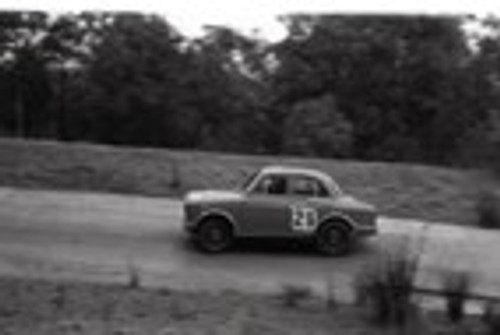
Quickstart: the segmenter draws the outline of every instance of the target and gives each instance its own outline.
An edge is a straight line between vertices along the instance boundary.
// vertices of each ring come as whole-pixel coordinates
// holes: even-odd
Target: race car
[[[231,246],[236,239],[249,237],[254,238],[262,238],[266,237],[311,239],[320,253],[334,256],[346,254],[360,237],[376,234],[377,230],[376,222],[377,216],[377,209],[372,205],[345,194],[331,176],[319,170],[286,166],[267,166],[253,174],[238,190],[202,190],[188,192],[184,199],[184,227],[191,239],[200,250],[211,253],[222,252]]]

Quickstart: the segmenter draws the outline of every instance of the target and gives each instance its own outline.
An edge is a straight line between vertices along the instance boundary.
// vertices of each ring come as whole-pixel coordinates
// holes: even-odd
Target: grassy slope
[[[2,139],[0,143],[0,185],[20,187],[89,190],[157,196],[177,196],[186,190],[202,188],[222,188],[236,186],[250,173],[259,167],[268,164],[286,164],[319,168],[331,174],[345,190],[380,207],[385,215],[417,218],[465,224],[473,220],[473,206],[480,178],[479,173],[424,166],[381,163],[366,163],[345,161],[261,156],[248,156],[193,152],[182,152],[166,150],[129,148],[80,144],[64,144],[53,142],[39,142]]]

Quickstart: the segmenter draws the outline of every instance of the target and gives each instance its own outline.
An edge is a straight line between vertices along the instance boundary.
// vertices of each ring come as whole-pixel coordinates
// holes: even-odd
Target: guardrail
[[[415,294],[419,294],[433,296],[440,297],[444,299],[446,298],[445,295],[446,295],[444,291],[439,289],[424,288],[420,287],[413,287],[413,293]],[[490,296],[482,294],[476,293],[467,293],[467,301],[471,300],[498,303],[500,304],[500,297],[498,296]]]

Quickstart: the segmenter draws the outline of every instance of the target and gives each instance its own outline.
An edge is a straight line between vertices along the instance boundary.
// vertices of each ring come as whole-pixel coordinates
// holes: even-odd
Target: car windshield
[[[256,171],[247,176],[244,182],[241,187],[242,190],[247,190],[248,188],[257,176],[258,175],[260,171]]]
[[[337,181],[332,180],[331,183],[333,194],[335,196],[339,196],[343,195],[343,192],[339,185],[335,182]]]

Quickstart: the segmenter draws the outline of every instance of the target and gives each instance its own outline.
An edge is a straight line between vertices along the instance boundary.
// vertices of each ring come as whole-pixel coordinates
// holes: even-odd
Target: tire
[[[196,231],[194,242],[198,249],[207,253],[219,253],[229,248],[233,241],[233,233],[230,224],[225,219],[214,217],[205,219],[200,225]]]
[[[319,229],[315,237],[316,241],[316,247],[319,252],[325,255],[330,256],[342,256],[348,254],[351,249],[352,243],[351,231],[345,223],[341,222],[329,222],[322,225]]]

